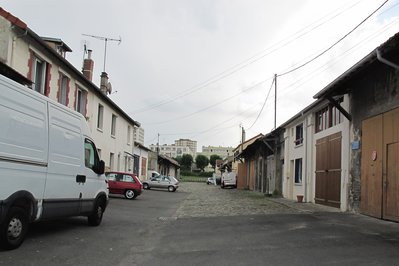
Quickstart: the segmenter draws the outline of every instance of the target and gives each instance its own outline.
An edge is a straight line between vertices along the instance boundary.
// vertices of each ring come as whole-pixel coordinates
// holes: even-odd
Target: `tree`
[[[175,158],[173,159],[176,160],[181,166],[182,164],[182,156],[178,156]]]
[[[210,158],[210,164],[211,164],[213,169],[216,170],[216,160],[221,159],[222,159],[219,155],[213,154],[215,155],[211,155]]]
[[[191,166],[193,162],[193,158],[192,155],[188,154],[184,154],[181,158],[181,162],[180,163],[182,168],[186,170],[191,170]]]
[[[204,169],[209,163],[209,159],[204,155],[197,155],[195,161],[197,168],[202,169],[200,170],[204,171]]]

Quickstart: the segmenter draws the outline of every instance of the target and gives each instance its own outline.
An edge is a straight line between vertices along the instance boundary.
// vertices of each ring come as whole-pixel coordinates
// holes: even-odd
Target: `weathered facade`
[[[249,145],[240,153],[238,157],[243,159],[243,163],[238,172],[240,176],[244,175],[247,182],[239,181],[240,187],[243,182],[249,190],[258,191],[268,195],[282,195],[282,177],[284,160],[283,159],[284,152],[283,131],[280,127],[265,136],[257,138],[253,143]]]
[[[316,94],[314,98],[327,99],[340,95],[348,94],[350,101],[349,119],[351,120],[351,132],[350,141],[351,147],[350,169],[349,204],[351,210],[358,211],[379,218],[399,221],[399,199],[398,195],[399,187],[399,156],[399,39],[399,34],[397,34],[377,48],[362,60],[338,78],[323,90]]]

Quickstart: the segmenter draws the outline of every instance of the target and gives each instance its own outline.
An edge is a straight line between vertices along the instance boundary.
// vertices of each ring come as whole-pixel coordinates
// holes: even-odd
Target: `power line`
[[[182,94],[178,95],[171,99],[162,101],[153,105],[146,107],[141,108],[131,111],[137,114],[175,101],[181,98],[191,94],[197,91],[225,78],[258,61],[266,56],[271,54],[276,51],[286,46],[290,43],[304,36],[309,33],[342,14],[348,10],[352,8],[361,2],[361,0],[341,11],[338,8],[329,14],[333,15],[326,20],[319,19],[293,34],[286,38],[272,45],[250,57],[244,60],[239,63],[234,65],[226,70],[221,72],[183,92]],[[305,30],[311,26],[319,21],[323,21],[306,31]],[[333,13],[339,11],[337,14]],[[263,54],[268,51],[269,53]]]
[[[226,102],[232,99],[237,97],[242,94],[260,85],[270,79],[269,77],[268,79],[261,81],[252,86],[251,86],[240,92],[224,99],[220,101],[201,109],[192,113],[185,115],[172,119],[169,120],[156,123],[151,123],[152,125],[159,124],[164,124],[190,117],[194,115],[202,112],[217,106],[222,103]]]
[[[306,62],[288,71],[281,74],[278,74],[278,77],[286,75],[295,71],[307,65],[315,60],[330,50],[339,43],[343,40],[354,31],[368,19],[384,6],[389,0],[386,0],[375,10],[357,25],[350,31],[333,44],[322,52]]]
[[[271,91],[276,80],[274,79],[276,78],[273,78],[270,88],[265,99],[261,109],[258,114],[255,120],[249,128],[246,129],[249,130],[254,126],[261,114],[264,108],[269,97]]]

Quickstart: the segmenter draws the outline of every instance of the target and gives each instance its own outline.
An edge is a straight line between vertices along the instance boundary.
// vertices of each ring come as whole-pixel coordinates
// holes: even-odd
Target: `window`
[[[103,128],[103,120],[104,108],[100,103],[98,106],[98,111],[97,124],[97,128],[102,130]]]
[[[297,125],[296,128],[295,141],[295,145],[299,145],[303,143],[303,124],[299,124],[301,125]]]
[[[76,103],[75,110],[80,113],[84,115],[85,117],[86,111],[86,106],[87,92],[79,88],[77,88],[76,95]]]
[[[127,144],[130,145],[131,143],[131,129],[130,125],[128,125],[127,132]]]
[[[136,183],[132,176],[128,175],[124,174],[126,175],[123,175],[123,181],[126,182],[131,182]]]
[[[114,168],[114,153],[110,153],[110,163],[109,161],[110,169],[113,170]]]
[[[60,73],[59,90],[58,98],[58,102],[66,106],[68,105],[68,101],[69,85],[69,78],[66,76]]]
[[[112,117],[111,126],[111,136],[115,136],[116,134],[116,125],[117,115],[116,117],[113,113]]]
[[[315,113],[316,119],[316,133],[337,125],[343,122],[343,118],[342,114],[336,107],[331,104],[322,109]],[[337,100],[338,104],[339,103],[343,102],[343,98]]]
[[[85,166],[93,170],[98,166],[100,161],[99,158],[98,154],[94,145],[90,140],[87,139],[86,138],[84,148],[85,146]]]
[[[295,162],[295,184],[301,184],[302,182],[302,158],[298,159],[296,159]]]
[[[101,157],[101,149],[97,149],[97,152],[100,159]]]
[[[33,56],[32,67],[32,74],[31,78],[33,83],[32,86],[33,90],[34,90],[42,94],[45,94],[46,73],[47,67],[47,63],[43,60],[35,56]]]

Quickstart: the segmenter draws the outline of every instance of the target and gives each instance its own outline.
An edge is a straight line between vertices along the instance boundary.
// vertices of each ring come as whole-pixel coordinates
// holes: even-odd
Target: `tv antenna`
[[[113,41],[118,42],[118,44],[119,46],[122,41],[121,37],[118,38],[120,39],[115,39],[107,37],[91,35],[87,34],[82,34],[82,35],[94,38],[101,40],[103,40],[105,44],[104,53],[104,59],[103,72],[105,72],[106,58],[107,49],[107,45],[108,41]]]

